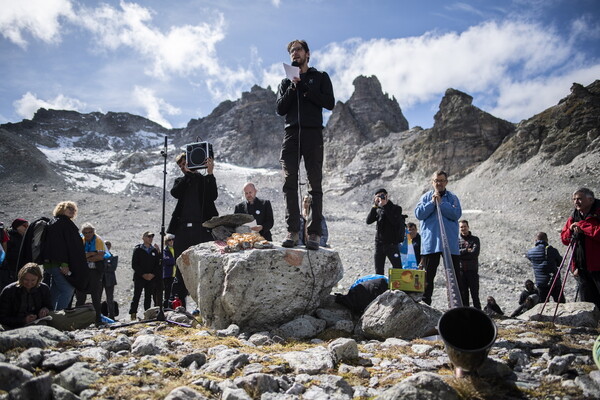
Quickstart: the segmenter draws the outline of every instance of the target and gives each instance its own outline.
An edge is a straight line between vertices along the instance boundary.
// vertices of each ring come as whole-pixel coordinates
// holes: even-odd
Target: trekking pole
[[[548,302],[552,292],[557,280],[560,276],[562,270],[565,265],[565,261],[566,261],[568,257],[568,261],[567,265],[571,265],[572,257],[574,252],[575,242],[571,239],[565,253],[558,270],[554,278],[551,286],[541,310],[539,314],[542,315],[546,305]],[[564,288],[564,283],[563,286]],[[560,296],[559,299],[560,301]]]
[[[569,274],[570,269],[569,267],[572,258],[573,252],[571,254],[571,258],[568,263],[564,278],[558,298],[558,301],[556,305],[552,321],[554,323],[557,313],[560,302],[560,301],[563,297],[564,290]]]
[[[447,289],[448,302],[450,309],[454,308],[463,307],[462,299],[457,280],[452,259],[448,240],[443,222],[440,205],[441,201],[436,202],[436,207],[442,243],[443,253],[443,258],[445,270]]]

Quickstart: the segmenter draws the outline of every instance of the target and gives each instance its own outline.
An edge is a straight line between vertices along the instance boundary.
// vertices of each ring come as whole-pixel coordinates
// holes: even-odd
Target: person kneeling
[[[18,276],[18,280],[5,287],[0,294],[0,324],[9,329],[19,328],[31,323],[38,319],[46,317],[50,314],[51,304],[50,290],[48,286],[42,282],[43,276],[40,266],[34,263],[28,263],[20,269]]]

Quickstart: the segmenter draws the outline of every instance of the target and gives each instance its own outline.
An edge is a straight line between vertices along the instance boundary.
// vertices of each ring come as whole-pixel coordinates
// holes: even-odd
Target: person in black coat
[[[42,282],[42,272],[40,267],[34,263],[28,263],[18,272],[18,280],[5,287],[0,294],[0,324],[9,329],[22,327],[34,321],[34,320],[48,316],[52,307],[51,303],[50,288]]]
[[[192,171],[187,166],[186,153],[184,152],[176,156],[176,162],[184,175],[176,179],[170,192],[172,196],[178,200],[168,227],[167,232],[175,235],[174,248],[174,259],[178,258],[182,252],[195,245],[213,240],[211,230],[202,226],[204,222],[219,214],[214,203],[218,196],[217,183],[213,174],[214,166],[214,161],[211,157],[206,159],[206,174],[201,173],[197,170]],[[182,301],[182,305],[185,306],[185,299],[188,294],[183,278],[179,270],[177,270],[172,289],[172,296],[177,295]]]
[[[133,277],[134,287],[134,292],[129,312],[132,321],[137,318],[137,311],[142,291],[144,291],[144,310],[150,309],[153,297],[155,306],[159,304],[156,294],[156,286],[161,278],[161,260],[160,249],[157,244],[152,244],[155,235],[147,230],[142,237],[143,243],[135,246],[132,256],[132,260],[131,264],[134,271]]]
[[[57,311],[68,307],[74,294],[75,289],[87,291],[89,279],[88,268],[84,246],[79,230],[73,221],[77,214],[77,204],[70,201],[63,201],[56,206],[53,213],[54,217],[48,225],[42,251],[44,262],[44,270],[51,276],[50,287],[53,308]]]
[[[531,263],[535,277],[536,285],[540,293],[540,301],[546,301],[549,293],[553,298],[555,302],[565,303],[564,294],[560,293],[562,285],[560,276],[557,276],[551,294],[550,290],[554,281],[555,277],[558,272],[558,267],[562,262],[562,258],[557,249],[548,244],[548,238],[546,232],[539,232],[536,236],[535,246],[527,252],[527,257]]]
[[[389,200],[387,191],[384,189],[380,189],[375,192],[374,203],[367,217],[366,223],[371,224],[377,222],[376,228],[374,261],[375,265],[375,273],[379,275],[384,275],[384,269],[386,256],[390,261],[393,268],[402,268],[399,248],[398,246],[404,239],[402,234],[405,230],[403,223],[402,207],[394,204]]]
[[[273,212],[271,204],[269,200],[263,200],[256,197],[257,191],[256,186],[251,182],[249,182],[244,185],[243,190],[244,196],[246,200],[236,205],[234,211],[235,214],[247,214],[252,215],[255,219],[257,226],[251,229],[257,232],[268,241],[272,241],[272,235],[270,231],[274,224]]]
[[[22,241],[29,224],[27,220],[21,218],[17,218],[12,222],[11,227],[8,231],[9,240],[7,243],[7,248],[4,262],[0,267],[0,290],[9,284],[15,282],[17,279],[17,274],[19,270],[18,260],[19,258],[19,253]]]

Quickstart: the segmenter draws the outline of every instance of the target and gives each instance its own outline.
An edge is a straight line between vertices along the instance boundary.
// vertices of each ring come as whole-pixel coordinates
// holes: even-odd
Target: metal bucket
[[[443,314],[438,323],[438,331],[445,345],[446,351],[453,365],[465,371],[473,371],[483,364],[486,359],[489,352],[496,339],[497,334],[497,330],[496,326],[489,316],[480,310],[469,307],[457,307],[449,310]]]

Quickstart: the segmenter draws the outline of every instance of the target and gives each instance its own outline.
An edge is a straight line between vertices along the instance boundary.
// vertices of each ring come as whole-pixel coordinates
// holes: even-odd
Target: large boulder
[[[520,315],[516,318],[523,320],[544,321],[548,321],[563,325],[597,328],[600,320],[600,312],[594,303],[584,302],[572,302],[570,303],[562,303],[558,304],[558,310],[556,303],[549,303],[544,307],[543,303],[539,303],[531,309]],[[539,314],[542,308],[544,308],[543,314]],[[556,311],[556,316],[554,319],[555,309]]]
[[[179,257],[177,262],[191,295],[198,305],[201,315],[206,323],[216,329],[223,329],[232,324],[238,325],[242,330],[253,331],[271,330],[302,315],[311,314],[327,299],[332,289],[343,276],[343,268],[338,253],[330,249],[321,249],[317,251],[308,251],[300,248],[288,249],[276,246],[274,249],[248,250],[236,253],[223,253],[214,243],[205,243],[190,248]]]
[[[418,303],[408,295],[401,291],[387,291],[381,295],[370,304],[362,316],[357,326],[357,333],[361,334],[369,338],[380,340],[394,337],[409,340],[421,337],[430,332],[435,328],[442,314],[439,310],[434,309],[423,303]]]

